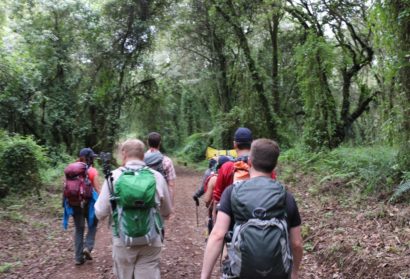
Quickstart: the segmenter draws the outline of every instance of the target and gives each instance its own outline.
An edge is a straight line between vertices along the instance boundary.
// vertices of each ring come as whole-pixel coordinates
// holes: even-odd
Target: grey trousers
[[[160,259],[162,247],[148,246],[149,245],[130,247],[125,247],[119,238],[113,237],[113,246],[112,250],[114,266],[113,267],[114,274],[120,279],[160,279]]]
[[[91,252],[94,247],[96,233],[97,229],[97,225],[98,221],[96,217],[94,219],[94,224],[88,228],[87,234],[85,240],[84,244],[84,235],[86,223],[86,220],[88,220],[88,204],[83,208],[78,206],[73,207],[74,215],[73,213],[75,228],[74,238],[75,260],[78,261],[83,261],[83,249],[88,248]]]

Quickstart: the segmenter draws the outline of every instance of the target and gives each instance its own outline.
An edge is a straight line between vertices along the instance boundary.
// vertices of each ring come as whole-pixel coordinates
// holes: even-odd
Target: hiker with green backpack
[[[216,222],[207,242],[202,270],[201,279],[210,279],[213,268],[225,242],[226,242],[228,257],[223,261],[222,270],[222,278],[259,279],[297,279],[303,251],[301,232],[301,218],[294,198],[278,181],[271,178],[271,174],[276,165],[279,154],[279,148],[276,142],[268,139],[259,139],[252,142],[248,161],[250,176],[249,180],[238,181],[225,189],[221,198]]]
[[[143,142],[137,139],[131,139],[124,142],[120,147],[120,155],[122,162],[122,166],[113,171],[112,175],[108,174],[102,188],[101,193],[95,205],[95,213],[99,220],[112,215],[113,223],[112,229],[113,235],[113,242],[112,249],[114,274],[120,279],[131,279],[135,278],[154,279],[160,278],[160,256],[163,244],[163,219],[169,216],[172,212],[171,202],[166,181],[160,173],[147,167],[143,160],[145,148]]]

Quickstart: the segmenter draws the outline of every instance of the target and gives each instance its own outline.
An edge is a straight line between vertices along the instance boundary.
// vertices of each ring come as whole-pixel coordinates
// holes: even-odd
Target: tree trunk
[[[216,80],[218,88],[218,95],[220,103],[220,108],[223,113],[229,112],[232,106],[231,103],[231,92],[230,88],[228,84],[228,64],[224,53],[223,46],[224,44],[215,32],[214,28],[212,28],[211,33],[212,34],[211,39],[212,51],[215,58],[216,62],[214,66],[216,70]]]
[[[267,125],[266,124],[265,134],[264,136],[272,138],[277,138],[276,124],[272,116],[270,106],[270,102],[265,95],[263,81],[256,68],[256,64],[254,59],[252,58],[250,49],[249,44],[243,29],[233,18],[224,11],[222,9],[220,6],[216,5],[217,10],[227,22],[231,25],[238,40],[239,41],[239,45],[242,50],[245,57],[246,64],[251,76],[253,82],[252,85],[257,94],[261,104],[262,108],[261,114],[263,115]],[[233,12],[234,8],[232,1],[228,1],[228,5]]]
[[[272,48],[272,71],[271,75],[272,79],[272,86],[273,106],[274,110],[276,114],[280,115],[280,96],[279,91],[278,68],[278,36],[279,24],[280,14],[275,12],[272,16],[272,20],[268,22],[269,31],[271,40]]]
[[[397,23],[397,35],[399,40],[397,46],[398,46],[399,60],[399,79],[401,87],[404,93],[404,99],[402,103],[403,109],[403,137],[398,156],[399,167],[401,171],[408,171],[410,168],[410,99],[410,58],[408,53],[410,48],[410,18],[409,14],[410,10],[410,3],[407,1],[403,1],[393,0],[390,4],[394,12],[394,16],[393,21]],[[401,20],[398,20],[399,16]]]

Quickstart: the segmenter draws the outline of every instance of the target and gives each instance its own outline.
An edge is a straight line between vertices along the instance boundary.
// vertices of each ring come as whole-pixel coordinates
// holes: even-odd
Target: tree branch
[[[203,58],[208,61],[208,62],[213,63],[213,60],[205,55],[196,50],[186,47],[182,46],[180,46],[180,48],[193,53]]]
[[[370,96],[361,102],[356,109],[348,118],[348,123],[345,124],[351,125],[357,118],[361,116],[364,111],[368,109],[369,104],[373,101],[378,94],[380,94],[380,91],[376,91]]]

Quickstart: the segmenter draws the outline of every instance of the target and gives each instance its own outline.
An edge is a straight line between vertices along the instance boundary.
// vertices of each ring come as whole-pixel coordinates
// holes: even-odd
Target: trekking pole
[[[114,197],[113,180],[111,169],[110,160],[111,162],[111,154],[109,153],[100,152],[100,157],[103,163],[103,170],[107,184],[110,194],[110,201],[111,207],[113,211],[116,209],[116,202]]]
[[[196,205],[196,214],[197,228],[199,225],[199,215],[198,217],[199,213],[198,215],[199,200],[197,196],[192,197],[194,198]]]

